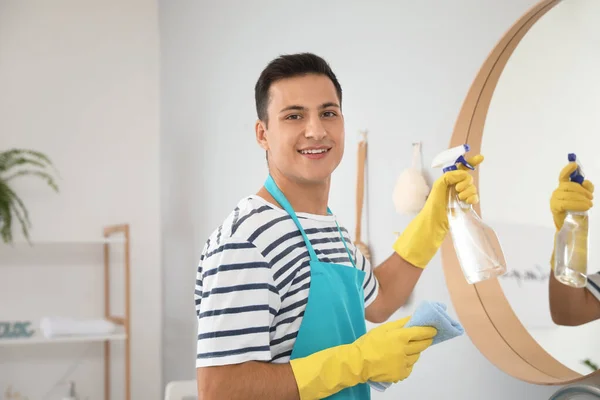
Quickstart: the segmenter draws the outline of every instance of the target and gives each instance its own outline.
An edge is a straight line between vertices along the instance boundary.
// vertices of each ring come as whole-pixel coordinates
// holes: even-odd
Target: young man
[[[551,316],[554,322],[559,325],[570,326],[576,326],[600,319],[600,272],[589,275],[586,288],[574,288],[560,283],[551,272],[549,281],[550,305]],[[594,186],[589,180],[585,180],[581,185],[569,180],[570,175],[577,169],[577,163],[571,162],[560,171],[558,188],[552,193],[550,205],[557,232],[564,224],[566,210],[579,211],[588,211],[592,206]],[[554,270],[554,251],[551,260],[551,269]]]
[[[258,192],[243,199],[206,242],[198,269],[195,295],[198,320],[197,365],[198,390],[202,400],[225,399],[370,399],[368,381],[397,382],[408,377],[420,355],[431,343],[437,331],[430,327],[403,327],[410,317],[383,324],[367,333],[365,319],[377,323],[385,322],[409,297],[423,270],[437,251],[447,233],[446,200],[448,185],[455,184],[461,198],[472,204],[479,200],[469,172],[462,169],[448,172],[435,182],[425,207],[395,242],[393,254],[374,270],[351,241],[349,233],[328,208],[331,175],[342,159],[345,139],[341,86],[327,63],[316,55],[304,53],[279,57],[264,69],[255,86],[255,96],[258,119],[255,128],[257,142],[266,151],[269,171],[265,184]],[[468,161],[477,166],[484,158],[478,156]]]

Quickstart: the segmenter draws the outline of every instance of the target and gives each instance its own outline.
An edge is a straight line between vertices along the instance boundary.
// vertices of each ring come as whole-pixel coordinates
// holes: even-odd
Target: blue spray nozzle
[[[462,164],[468,168],[474,171],[474,167],[468,163],[464,157],[464,154],[470,150],[470,146],[468,144],[464,144],[446,150],[435,157],[432,163],[432,168],[442,168],[443,172],[453,171],[458,169],[457,164]]]
[[[573,172],[572,172],[570,176],[570,180],[577,183],[582,184],[585,178],[580,164],[577,158],[575,153],[570,153],[569,152],[568,157],[569,162],[577,162],[577,169]]]
[[[458,169],[457,165],[456,164],[462,164],[466,167],[474,171],[474,167],[467,162],[465,158],[461,155],[462,156],[458,157],[453,165],[443,168],[443,172],[453,171]]]

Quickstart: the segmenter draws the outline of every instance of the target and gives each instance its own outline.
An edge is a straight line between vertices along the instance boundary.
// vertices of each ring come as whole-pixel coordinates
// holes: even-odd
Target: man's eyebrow
[[[297,105],[289,105],[291,106],[287,106],[280,110],[280,113],[292,110],[303,111],[305,111],[307,108],[303,106]],[[331,107],[340,108],[339,104],[338,104],[334,102],[328,102],[321,104],[318,109],[323,109]]]
[[[332,107],[340,108],[339,104],[338,104],[334,102],[327,102],[325,103],[324,103],[318,108],[322,109]]]
[[[306,110],[306,108],[302,106],[298,105],[289,105],[291,106],[287,106],[280,110],[280,113],[292,110],[296,110],[301,111]]]

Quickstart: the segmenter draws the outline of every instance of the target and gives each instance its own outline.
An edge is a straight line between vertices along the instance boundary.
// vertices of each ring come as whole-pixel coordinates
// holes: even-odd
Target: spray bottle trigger
[[[578,171],[574,171],[570,176],[570,180],[579,184],[582,184],[584,180],[584,176],[580,175]]]
[[[577,169],[570,174],[570,180],[577,183],[582,184],[585,178],[581,170],[581,168],[578,162],[577,161],[576,154],[574,153],[570,153],[569,152],[568,157],[569,162],[577,162],[578,164]]]
[[[456,161],[456,163],[461,163],[466,167],[472,170],[476,169],[475,168],[467,162],[465,158],[461,155]]]

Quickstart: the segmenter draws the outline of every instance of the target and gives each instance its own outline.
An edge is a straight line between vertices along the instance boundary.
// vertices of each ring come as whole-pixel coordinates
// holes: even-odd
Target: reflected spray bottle
[[[567,210],[565,214],[565,219],[562,227],[557,233],[555,237],[555,255],[554,276],[560,282],[566,285],[577,288],[585,287],[587,283],[588,251],[589,239],[588,233],[589,229],[588,224],[588,212],[571,211]],[[582,184],[585,178],[582,166],[575,154],[571,153],[568,156],[569,162],[576,162],[578,167],[570,176],[571,182]]]

